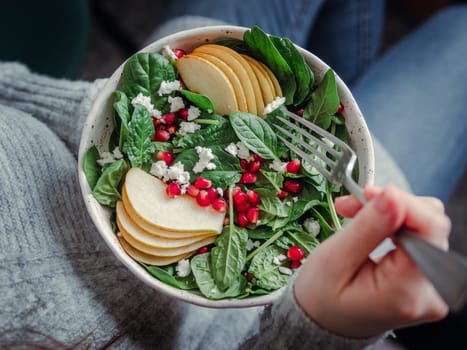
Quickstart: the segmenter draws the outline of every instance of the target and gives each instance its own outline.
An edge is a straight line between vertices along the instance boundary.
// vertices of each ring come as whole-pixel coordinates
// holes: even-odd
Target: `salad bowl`
[[[179,289],[165,283],[151,275],[143,265],[129,256],[122,246],[111,220],[113,212],[110,208],[96,200],[87,178],[86,171],[86,154],[93,145],[99,153],[109,152],[109,141],[114,130],[114,115],[115,91],[119,89],[125,65],[125,61],[112,75],[98,94],[89,113],[83,129],[80,143],[78,163],[79,181],[85,204],[90,216],[102,238],[119,261],[125,266],[139,279],[156,290],[180,300],[205,307],[218,308],[236,308],[257,306],[270,304],[279,297],[282,288],[266,293],[251,294],[247,296],[215,299],[209,298],[197,291]],[[346,84],[335,74],[338,96],[343,107],[342,116],[345,120],[345,127],[349,136],[349,140],[358,157],[358,174],[354,175],[360,185],[372,184],[374,176],[374,155],[373,146],[368,128],[356,102]],[[220,40],[243,39],[245,33],[249,28],[233,26],[212,26],[183,31],[163,38],[145,47],[140,52],[154,52],[159,53],[165,48],[180,49],[188,53],[202,44],[215,43]],[[317,82],[321,81],[326,75],[330,68],[327,64],[311,53],[298,47],[298,51],[303,55],[306,63],[311,69]]]

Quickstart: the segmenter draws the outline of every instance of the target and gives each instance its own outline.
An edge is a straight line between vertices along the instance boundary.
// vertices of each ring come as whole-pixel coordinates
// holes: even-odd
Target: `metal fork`
[[[352,174],[357,158],[355,153],[349,145],[327,131],[289,111],[284,111],[291,121],[276,115],[277,120],[281,121],[289,130],[282,126],[274,124],[276,128],[289,138],[294,144],[280,134],[276,136],[294,152],[314,167],[328,180],[335,186],[343,186],[358,198],[363,205],[367,202],[363,194],[363,189],[352,179]],[[402,228],[394,235],[398,241],[425,275],[431,282],[439,294],[454,312],[462,309],[467,302],[467,258],[453,251],[444,251],[432,245],[413,232]],[[310,144],[310,140],[320,147],[314,147]]]

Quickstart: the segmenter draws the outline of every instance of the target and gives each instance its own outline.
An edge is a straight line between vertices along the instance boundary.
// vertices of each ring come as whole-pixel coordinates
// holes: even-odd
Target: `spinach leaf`
[[[299,246],[308,254],[315,248],[320,244],[319,240],[315,237],[309,233],[303,230],[301,226],[295,223],[291,225],[284,228],[285,236],[289,238],[291,242]]]
[[[278,159],[277,137],[273,130],[264,120],[253,114],[242,112],[234,112],[229,115],[230,122],[234,131],[237,136],[252,152],[256,153],[265,159]]]
[[[275,233],[268,227],[263,226],[259,227],[255,227],[254,229],[249,229],[248,232],[248,237],[252,239],[269,239]]]
[[[192,92],[186,89],[181,89],[180,92],[185,98],[197,107],[203,110],[207,111],[211,113],[214,111],[214,106],[212,102],[207,96]]]
[[[93,144],[86,152],[83,161],[83,168],[86,178],[91,190],[93,190],[97,182],[101,172],[101,168],[97,162],[100,157],[97,147]]]
[[[127,163],[123,158],[114,162],[104,169],[103,173],[99,178],[93,190],[93,194],[97,201],[102,204],[111,207],[115,207],[117,201],[121,199],[121,184],[127,171],[130,169]]]
[[[153,123],[148,111],[143,105],[136,105],[129,126],[127,140],[123,146],[123,150],[128,156],[132,167],[141,167],[151,160],[151,155],[155,152],[155,147],[151,140],[155,131]]]
[[[296,90],[294,95],[293,104],[296,106],[301,104],[310,94],[313,84],[314,77],[313,73],[302,55],[295,46],[292,41],[286,38],[282,38],[275,36],[270,36],[270,38],[276,48],[288,63],[294,74],[296,82]]]
[[[222,291],[227,289],[236,282],[244,267],[246,260],[246,246],[248,238],[247,230],[230,225],[225,227],[224,228],[220,236],[216,239],[215,246],[211,251],[211,270],[216,284]]]
[[[124,92],[116,90],[114,93],[115,99],[113,106],[119,119],[118,118],[118,123],[116,123],[117,128],[119,125],[119,138],[118,145],[121,150],[128,135],[128,125],[131,119],[130,114],[130,102],[128,98]]]
[[[274,171],[268,171],[260,168],[260,172],[257,175],[257,179],[256,184],[258,187],[271,188],[273,189],[273,195],[276,195],[281,192],[283,185],[284,178],[282,174],[278,172]]]
[[[312,94],[311,99],[306,106],[303,113],[304,118],[325,129],[328,129],[331,124],[331,116],[335,114],[339,106],[340,100],[338,95],[336,82],[334,73],[330,68],[324,76],[322,80]]]
[[[279,82],[287,104],[288,105],[292,104],[296,88],[295,76],[287,62],[274,45],[269,36],[263,31],[259,27],[255,26],[250,30],[245,31],[243,39],[253,56],[266,64],[270,68],[277,78]]]
[[[247,46],[243,40],[235,39],[223,39],[216,41],[216,44],[228,47],[238,52],[239,53],[246,54],[250,54],[249,50]]]
[[[257,188],[256,191],[260,197],[260,202],[258,205],[260,211],[270,214],[277,217],[285,218],[289,216],[289,211],[283,203],[278,197],[267,190]]]
[[[244,293],[247,283],[245,276],[239,275],[238,277],[227,290],[223,291],[216,285],[211,269],[210,258],[210,253],[209,253],[195,255],[191,260],[191,269],[201,293],[206,297],[210,299],[219,299],[231,297],[237,297]]]
[[[323,193],[319,191],[310,184],[304,181],[302,183],[302,190],[299,196],[297,196],[297,201],[292,202],[292,206],[289,213],[289,221],[292,222],[298,219],[306,212],[311,208],[317,205],[322,204],[323,197]]]
[[[147,271],[161,281],[173,287],[184,290],[189,290],[196,289],[197,285],[193,274],[191,274],[186,277],[181,277],[175,276],[167,271],[166,269],[156,266],[152,266],[143,264],[143,265]]]
[[[261,288],[269,291],[278,289],[282,287],[287,283],[289,276],[280,273],[278,265],[274,264],[274,257],[284,253],[284,250],[272,245],[270,245],[256,254],[252,260],[248,272],[255,276],[255,284]]]

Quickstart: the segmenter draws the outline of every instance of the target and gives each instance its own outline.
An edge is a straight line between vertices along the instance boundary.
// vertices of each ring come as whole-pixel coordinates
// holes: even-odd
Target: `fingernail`
[[[351,197],[350,195],[342,195],[344,196],[336,197],[335,200],[337,202],[344,202],[348,201]]]

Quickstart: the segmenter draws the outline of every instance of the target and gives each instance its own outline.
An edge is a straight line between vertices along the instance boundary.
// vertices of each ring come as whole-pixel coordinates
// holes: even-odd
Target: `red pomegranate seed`
[[[303,108],[299,109],[294,113],[297,114],[299,116],[303,116],[304,110]]]
[[[177,114],[174,112],[170,112],[166,114],[162,117],[162,119],[166,125],[171,125],[175,124],[178,118]]]
[[[238,188],[237,187],[234,191],[233,196],[233,201],[235,206],[241,204],[247,203],[248,201],[248,199],[247,194],[240,189]]]
[[[242,170],[246,171],[248,166],[248,161],[244,159],[240,159],[240,165]]]
[[[253,208],[249,208],[246,214],[249,223],[256,224],[258,220],[259,216],[259,208],[257,207],[251,207]]]
[[[278,195],[277,193],[277,197],[280,199],[284,199],[283,198],[287,197],[288,193],[286,190],[281,190],[281,191]]]
[[[157,154],[157,159],[160,160],[164,161],[168,166],[170,166],[174,159],[174,155],[172,153],[164,151],[159,151]]]
[[[202,177],[199,177],[195,180],[194,185],[195,187],[199,189],[206,189],[211,187],[212,186],[212,182],[211,181],[207,179]]]
[[[255,153],[253,154],[253,158],[255,161],[264,162],[265,160],[265,159],[259,155]]]
[[[219,197],[219,193],[218,192],[215,188],[211,187],[207,188],[206,190],[208,193],[208,195],[211,200],[212,201],[218,198]]]
[[[253,173],[255,173],[259,171],[261,167],[261,162],[259,161],[250,161],[247,166],[248,172]]]
[[[173,49],[173,51],[176,57],[179,58],[180,58],[187,54],[186,53],[184,50],[177,48],[175,49]]]
[[[169,140],[170,138],[170,133],[163,128],[157,128],[154,136],[153,141],[165,142]]]
[[[285,180],[284,183],[284,187],[289,193],[296,194],[300,192],[302,188],[301,184],[299,181],[293,180]]]
[[[286,167],[286,171],[290,173],[296,174],[300,171],[301,165],[300,160],[296,158],[297,159],[293,159],[287,163]]]
[[[260,201],[260,197],[258,193],[254,190],[247,190],[246,194],[248,198],[248,203],[253,207],[258,205]]]
[[[189,112],[188,108],[184,108],[180,109],[177,113],[179,118],[180,118],[186,121],[188,120],[188,113],[189,115],[188,110]]]
[[[210,199],[207,191],[205,190],[200,190],[196,198],[196,200],[199,206],[206,207],[210,205],[211,203],[211,199]]]
[[[250,184],[256,182],[257,177],[256,174],[247,172],[245,172],[244,174],[243,172],[241,179],[240,178],[240,183],[246,184]]]
[[[166,129],[169,134],[171,135],[175,134],[178,129],[177,125],[168,125]]]
[[[193,197],[197,197],[197,194],[198,196],[200,190],[193,185],[189,185],[186,190],[187,194]]]
[[[225,200],[220,198],[218,198],[213,201],[212,202],[212,206],[217,212],[224,213],[227,211],[227,204]]]
[[[174,198],[181,194],[181,189],[179,184],[174,182],[170,182],[172,183],[169,183],[166,189],[167,196],[168,195],[170,198]]]
[[[336,114],[342,114],[342,113],[344,110],[344,104],[343,106],[342,102],[340,102],[339,106],[336,112]]]
[[[159,127],[162,124],[162,120],[154,117],[152,117],[152,122],[155,128]]]
[[[200,247],[197,251],[197,254],[204,254],[209,252],[210,251],[210,247],[208,246],[202,246],[204,247]]]
[[[240,213],[241,212],[245,212],[252,206],[247,202],[243,202],[245,203],[238,204],[234,204],[234,207],[236,211]]]
[[[293,260],[291,261],[290,262],[290,266],[292,269],[296,269],[300,267],[301,265],[301,261],[299,260]]]
[[[288,249],[287,254],[288,258],[293,261],[299,261],[304,258],[304,251],[299,246],[295,245],[293,246],[292,246]]]
[[[237,217],[237,222],[238,226],[243,228],[247,226],[249,223],[248,219],[245,213],[243,212],[241,213],[239,213]]]

